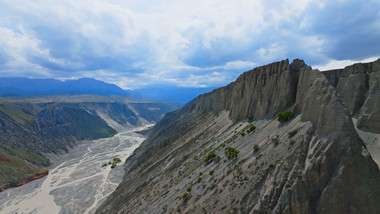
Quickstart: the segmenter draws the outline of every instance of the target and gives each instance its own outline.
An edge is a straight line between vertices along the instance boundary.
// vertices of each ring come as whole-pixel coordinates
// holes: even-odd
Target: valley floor
[[[116,187],[122,180],[124,173],[123,164],[125,160],[142,142],[145,138],[141,135],[134,132],[146,128],[146,126],[138,129],[122,132],[111,138],[107,138],[91,141],[85,141],[73,151],[58,158],[49,170],[50,174],[44,178],[32,182],[18,188],[13,188],[0,193],[0,213],[37,213],[41,214],[70,213],[93,213],[95,210]],[[123,160],[116,167],[112,169],[108,162],[113,160],[116,156]],[[101,166],[106,162],[108,166]]]

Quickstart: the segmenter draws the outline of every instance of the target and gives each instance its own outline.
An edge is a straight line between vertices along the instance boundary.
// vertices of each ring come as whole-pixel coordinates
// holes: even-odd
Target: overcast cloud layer
[[[344,66],[353,62],[380,57],[380,0],[340,0],[336,1],[324,0],[287,0],[283,1],[271,0],[212,0],[192,1],[158,0],[154,1],[138,0],[119,1],[115,0],[64,0],[60,1],[40,0],[29,1],[21,0],[0,0],[0,77],[20,76],[38,78],[74,79],[84,77],[91,77],[116,84],[124,88],[139,88],[157,84],[196,87],[223,85],[235,79],[239,74],[256,66],[287,58],[302,58],[310,65],[316,65],[322,69]]]

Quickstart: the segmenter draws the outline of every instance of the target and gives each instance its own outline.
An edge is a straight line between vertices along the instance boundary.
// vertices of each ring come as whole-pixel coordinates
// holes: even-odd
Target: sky
[[[44,0],[0,0],[0,77],[56,78],[61,80],[88,77],[116,84],[125,89],[135,89],[162,85],[188,87],[199,87],[222,86],[236,79],[238,75],[257,66],[288,58],[291,60],[297,58],[304,59],[307,64],[322,70],[341,67],[357,62],[372,61],[380,57],[380,0],[238,0],[157,0],[153,1],[139,0],[62,0],[58,1]]]

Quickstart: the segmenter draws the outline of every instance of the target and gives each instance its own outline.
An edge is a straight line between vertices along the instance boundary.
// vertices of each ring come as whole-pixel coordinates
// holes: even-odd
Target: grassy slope
[[[17,183],[21,181],[27,177],[37,173],[40,173],[44,171],[43,169],[32,164],[30,164],[16,157],[8,156],[7,156],[11,161],[12,162],[4,161],[0,161],[0,184],[8,183],[12,182],[13,183]]]
[[[62,107],[58,104],[53,104],[45,106],[40,106],[36,104],[26,103],[17,103],[1,100],[0,107],[0,154],[4,155],[12,161],[0,161],[0,185],[11,182],[16,183],[31,175],[42,171],[41,167],[50,165],[49,160],[41,153],[48,152],[59,153],[66,150],[74,144],[76,140],[93,139],[112,136],[117,132],[110,127],[101,119],[96,115],[81,109]]]

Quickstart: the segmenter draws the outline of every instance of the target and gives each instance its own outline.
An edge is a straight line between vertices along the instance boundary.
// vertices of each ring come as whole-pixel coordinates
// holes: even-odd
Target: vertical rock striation
[[[365,128],[377,131],[380,131],[380,92],[380,83],[379,79],[380,75],[380,58],[377,61],[369,63],[358,63],[347,67],[343,69],[331,70],[322,72],[333,86],[335,87],[339,96],[345,104],[350,115],[358,114],[358,128]]]
[[[231,119],[236,120],[241,120],[246,118],[250,115],[255,116],[262,116],[268,114],[275,114],[282,110],[291,106],[294,102],[296,98],[299,69],[305,66],[304,60],[295,59],[291,65],[288,59],[282,61],[259,67],[240,75],[237,80],[224,87],[215,90],[211,92],[198,97],[189,104],[195,109],[202,112],[219,112],[225,110],[230,112]]]
[[[123,181],[115,191],[99,209],[97,213],[171,213],[175,212],[194,213],[282,213],[287,214],[342,213],[380,213],[380,170],[369,154],[365,145],[356,132],[352,122],[351,115],[359,115],[359,122],[362,127],[378,130],[379,74],[380,60],[367,64],[358,64],[337,70],[322,72],[314,70],[302,61],[297,59],[290,64],[285,60],[256,68],[243,74],[233,83],[198,97],[177,111],[167,114],[154,128],[148,139],[134,153],[125,163],[126,174]],[[297,114],[291,122],[280,123],[272,117],[284,109],[291,109]],[[240,149],[239,156],[233,160],[226,158],[223,152],[227,146]],[[221,159],[205,163],[204,159],[211,150]],[[253,133],[246,130],[253,122],[257,127]],[[252,114],[256,118],[252,123],[245,119]]]

